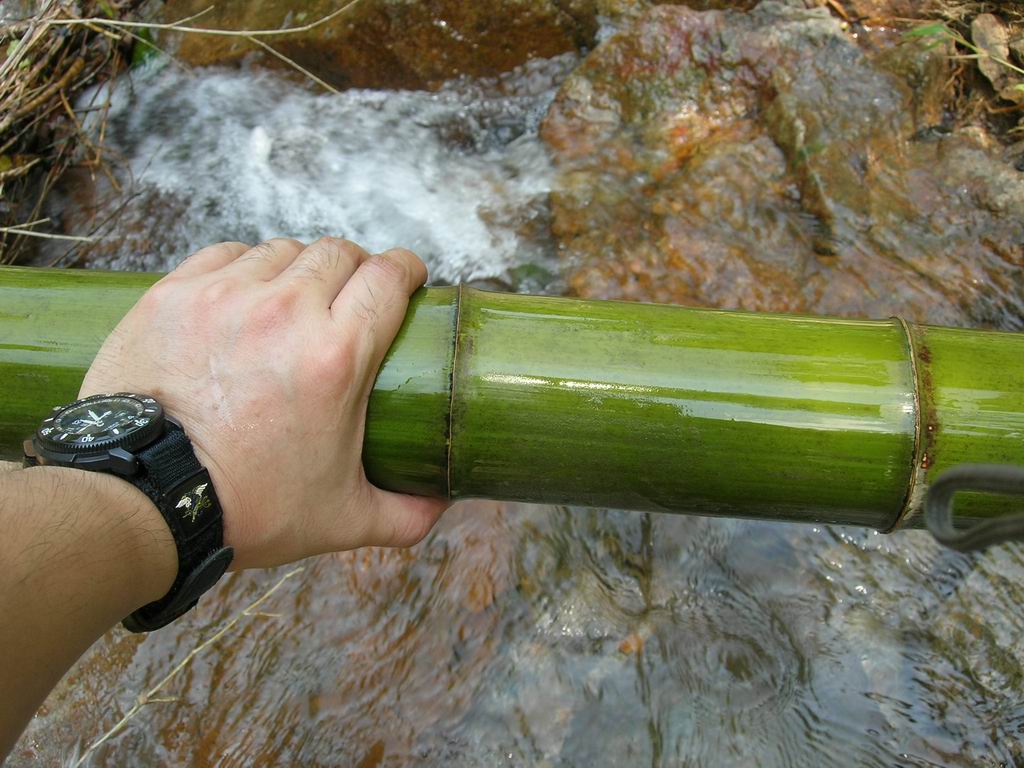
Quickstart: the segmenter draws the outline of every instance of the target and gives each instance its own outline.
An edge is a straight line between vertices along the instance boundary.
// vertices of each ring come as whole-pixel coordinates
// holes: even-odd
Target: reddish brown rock
[[[950,324],[978,323],[1014,327],[1024,326],[1024,179],[989,153],[983,140],[965,131],[955,135],[939,124],[945,52],[916,45],[871,57],[848,38],[829,14],[766,1],[751,13],[697,12],[682,7],[658,7],[600,46],[565,83],[544,124],[543,133],[559,169],[559,189],[553,196],[554,229],[571,269],[569,284],[575,294],[736,308],[882,317],[898,313],[917,319]]]
[[[832,5],[841,9],[848,19],[882,23],[896,19],[921,18],[923,13],[937,4],[934,0],[840,0]],[[828,0],[818,0],[818,4],[824,6],[829,5]]]
[[[597,27],[594,0],[503,0],[499,3],[477,3],[458,0],[361,0],[340,16],[307,32],[261,38],[281,53],[338,88],[433,88],[458,75],[489,76],[505,72],[532,58],[551,56],[592,45]],[[244,0],[224,0],[193,23],[202,27],[240,30],[290,28],[318,21],[340,7],[336,0],[315,0],[305,3],[283,0],[255,3]],[[231,64],[256,51],[268,65],[286,66],[242,38],[191,34],[177,37],[176,55],[193,65]],[[179,20],[200,12],[211,5],[205,0],[168,0],[164,14],[167,20]]]

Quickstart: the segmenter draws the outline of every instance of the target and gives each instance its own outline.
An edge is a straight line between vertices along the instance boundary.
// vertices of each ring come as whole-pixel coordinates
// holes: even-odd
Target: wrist
[[[103,560],[116,591],[108,597],[114,621],[163,596],[170,589],[177,572],[177,554],[173,538],[167,524],[152,501],[132,484],[116,476],[62,467],[36,467],[20,470],[31,494],[52,494],[54,515],[40,529],[40,535],[49,538],[49,533],[59,527],[61,541],[67,541],[52,567],[90,572],[92,562]]]
[[[28,719],[59,679],[81,653],[130,612],[161,596],[173,581],[177,563],[172,535],[153,504],[130,484],[118,478],[68,468],[36,467],[0,472],[0,617],[0,646],[3,650],[0,682],[0,761]]]
[[[140,543],[136,534],[141,533],[151,542],[153,532],[165,528],[151,523],[153,516],[139,516],[138,509],[159,513],[175,546],[177,568],[168,590],[128,612],[121,623],[133,633],[160,629],[196,606],[199,599],[223,575],[233,559],[233,548],[223,546],[223,512],[210,473],[197,458],[195,447],[181,423],[165,413],[161,404],[151,395],[124,391],[87,395],[67,405],[55,406],[24,446],[26,463],[83,470],[126,481],[152,502],[150,507],[124,487],[123,482],[97,481],[88,485],[102,494],[116,493],[122,497],[120,507],[131,509],[131,519],[119,521],[124,526],[139,518],[143,529],[131,528],[124,536],[125,542],[147,554],[151,548]],[[151,595],[151,578],[138,585],[137,594]],[[139,555],[128,559],[139,562]]]

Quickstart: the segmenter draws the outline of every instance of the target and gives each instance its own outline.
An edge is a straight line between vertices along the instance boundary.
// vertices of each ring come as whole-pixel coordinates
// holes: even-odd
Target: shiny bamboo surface
[[[914,428],[913,384],[902,329],[891,323],[747,314],[617,302],[593,302],[463,291],[452,427],[452,495],[493,496],[618,508],[733,515],[884,526],[899,514],[912,461]]]
[[[910,326],[897,320],[873,321],[742,313],[663,306],[491,293],[465,288],[426,288],[414,296],[407,319],[379,374],[369,406],[363,458],[369,478],[382,487],[411,493],[504,499],[658,511],[856,524],[887,530],[899,524],[914,524],[927,482],[948,466],[967,461],[1024,462],[1024,335]],[[0,267],[0,453],[11,458],[50,406],[74,399],[82,376],[106,334],[157,275]],[[960,508],[973,519],[1022,509],[1006,499],[967,494]]]

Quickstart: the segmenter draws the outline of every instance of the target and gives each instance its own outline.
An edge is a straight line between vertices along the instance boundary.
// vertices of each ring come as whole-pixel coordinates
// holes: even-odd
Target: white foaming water
[[[536,129],[556,89],[575,61],[567,56],[534,61],[497,80],[453,82],[438,92],[350,90],[339,95],[318,92],[274,71],[214,69],[189,73],[170,66],[121,80],[114,86],[104,145],[125,159],[132,177],[127,194],[117,194],[100,178],[102,209],[124,208],[100,234],[103,240],[88,264],[100,268],[166,270],[203,245],[225,240],[256,242],[280,235],[308,241],[327,234],[347,237],[374,251],[400,245],[416,251],[429,263],[432,281],[452,282],[500,275],[520,264],[548,259],[552,247],[546,237],[530,233],[546,232],[547,200],[552,170]],[[81,216],[69,196],[58,203],[70,229]]]

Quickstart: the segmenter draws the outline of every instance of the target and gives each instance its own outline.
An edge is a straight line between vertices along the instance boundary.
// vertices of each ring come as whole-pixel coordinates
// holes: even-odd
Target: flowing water
[[[970,558],[943,551],[922,531],[884,535],[862,530],[472,501],[454,506],[426,541],[409,552],[370,550],[314,559],[178,674],[116,735],[89,756],[92,765],[763,766],[1024,765],[1024,611],[1024,556],[1015,545]],[[545,200],[555,178],[538,135],[538,122],[575,59],[539,60],[497,81],[456,82],[437,93],[348,92],[336,97],[266,72],[211,70],[188,75],[168,67],[117,85],[107,138],[135,176],[127,201],[100,178],[89,195],[124,207],[125,216],[107,227],[95,266],[164,270],[198,246],[214,240],[343,234],[375,248],[404,244],[426,257],[434,280],[495,279],[516,287],[558,290],[559,273]],[[142,639],[114,630],[87,654],[37,715],[10,762],[16,766],[72,760],[204,639],[270,589],[290,569],[230,576],[187,619]],[[87,206],[70,194],[58,206],[70,220]]]
[[[327,233],[351,239],[374,251],[402,245],[424,256],[434,281],[446,283],[500,276],[525,264],[544,265],[552,256],[545,209],[553,171],[536,131],[556,88],[576,61],[568,55],[552,60],[537,60],[498,80],[456,82],[438,92],[347,91],[339,95],[317,93],[274,72],[246,70],[211,70],[199,76],[167,64],[84,97],[88,105],[112,101],[104,131],[109,147],[125,169],[127,194],[113,188],[104,176],[52,202],[52,216],[74,221],[98,209],[119,215],[97,225],[101,242],[89,261],[92,267],[167,271],[190,252],[216,241],[258,242],[285,233],[306,241]],[[77,211],[75,195],[93,198]]]

